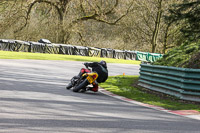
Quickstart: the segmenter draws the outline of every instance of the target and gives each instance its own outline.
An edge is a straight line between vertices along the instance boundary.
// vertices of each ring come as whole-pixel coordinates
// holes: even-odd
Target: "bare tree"
[[[168,13],[168,9],[170,5],[175,3],[178,1],[174,0],[170,0],[166,1],[160,0],[147,0],[143,1],[139,0],[134,0],[133,7],[134,11],[133,9],[130,14],[121,22],[122,27],[124,33],[123,36],[125,40],[129,40],[129,47],[133,47],[133,49],[144,51],[153,52],[159,52],[161,53],[167,50],[163,50],[165,46],[165,44],[168,45],[168,43],[172,43],[174,39],[173,36],[176,32],[172,29],[176,28],[168,22],[167,24],[163,17]],[[131,41],[133,43],[130,43],[130,39]]]
[[[0,35],[3,36],[7,30],[9,33],[11,39],[12,36],[12,38],[16,37],[14,35],[14,30],[22,26],[25,12],[24,7],[24,0],[1,0],[0,3],[0,26]]]
[[[158,4],[157,2],[157,12],[156,17],[154,30],[153,31],[151,43],[152,47],[152,53],[154,53],[156,49],[157,43],[158,34],[160,29],[161,20],[162,14],[162,2],[164,1],[160,0],[157,0]]]
[[[118,49],[125,49],[156,52],[165,52],[171,45],[174,41],[176,36],[179,34],[177,26],[164,21],[164,17],[167,13],[170,4],[178,2],[175,0],[170,0],[166,1],[160,0],[147,0],[143,1],[139,0],[86,0],[8,0],[10,1],[2,0],[0,3],[0,32],[1,30],[0,37],[28,40],[37,40],[41,38],[46,38],[56,43],[69,43],[77,45],[100,47],[106,47]]]
[[[41,35],[41,29],[44,29],[44,27],[49,27],[47,28],[51,29],[57,25],[57,30],[55,27],[54,35],[58,36],[54,42],[65,43],[70,39],[71,30],[72,31],[78,27],[77,25],[83,21],[92,20],[110,25],[116,25],[123,17],[127,15],[129,11],[131,6],[130,6],[124,14],[118,15],[116,14],[118,13],[116,9],[119,5],[119,0],[112,0],[108,1],[104,0],[53,0],[30,0],[26,1],[22,0],[17,1],[23,3],[23,9],[19,10],[20,11],[24,10],[20,17],[22,21],[18,21],[18,25],[15,29],[13,34],[18,35],[24,31],[28,32],[28,29],[32,29],[32,34],[29,32],[29,35],[33,35],[35,34],[33,32],[37,32],[38,34],[39,30]],[[50,25],[46,25],[42,23],[41,23],[45,18],[54,22],[54,25],[49,23],[48,20],[46,23]],[[38,28],[38,32],[34,30],[33,26]],[[45,14],[42,14],[43,10],[45,10]],[[81,32],[76,32],[81,36]],[[16,2],[17,0],[13,0],[12,2]],[[43,28],[39,28],[38,26],[39,25]],[[13,5],[13,7],[18,7],[15,5]],[[25,10],[26,6],[27,8],[26,12]],[[15,21],[11,21],[15,23],[17,22]],[[43,18],[43,20],[38,19]],[[7,19],[11,20],[11,18]],[[45,8],[47,9],[42,9]],[[25,15],[24,12],[26,13]],[[18,14],[20,13],[15,13]],[[33,21],[35,22],[30,22]]]

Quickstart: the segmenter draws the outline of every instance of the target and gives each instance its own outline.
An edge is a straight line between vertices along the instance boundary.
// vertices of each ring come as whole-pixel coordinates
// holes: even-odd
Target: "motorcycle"
[[[98,83],[96,81],[97,77],[98,79],[98,74],[96,72],[92,72],[88,67],[88,66],[85,65],[86,69],[84,68],[80,69],[83,70],[87,70],[87,72],[84,72],[80,77],[78,76],[74,76],[71,80],[71,81],[66,87],[66,89],[71,89],[72,87],[73,92],[83,92],[87,91],[92,90],[93,87],[88,87],[92,85],[93,86],[97,85]]]

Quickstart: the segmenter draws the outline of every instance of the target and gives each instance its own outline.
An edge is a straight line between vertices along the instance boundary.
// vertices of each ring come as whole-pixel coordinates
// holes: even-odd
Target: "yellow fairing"
[[[86,73],[81,76],[86,76],[87,74],[87,79],[91,85],[98,77],[98,74],[96,73]]]

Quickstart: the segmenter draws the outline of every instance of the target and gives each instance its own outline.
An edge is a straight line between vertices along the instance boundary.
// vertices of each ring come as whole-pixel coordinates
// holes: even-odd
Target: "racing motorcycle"
[[[86,68],[87,69],[83,68],[82,67],[81,72],[82,70],[84,71],[82,75],[80,77],[78,76],[74,76],[71,80],[71,81],[66,87],[66,89],[71,89],[72,87],[73,92],[83,92],[91,90],[91,92],[93,87],[90,86],[94,86],[98,84],[96,81],[97,77],[98,79],[98,74],[95,72],[93,72],[84,64]]]

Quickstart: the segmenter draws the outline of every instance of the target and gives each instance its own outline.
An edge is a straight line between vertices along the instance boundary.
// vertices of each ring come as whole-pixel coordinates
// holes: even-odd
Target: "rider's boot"
[[[93,85],[93,87],[87,87],[86,90],[89,90],[94,92],[98,92],[98,84],[94,84],[96,85]]]
[[[92,86],[94,87],[91,89],[93,92],[98,92],[98,84],[96,84]]]

